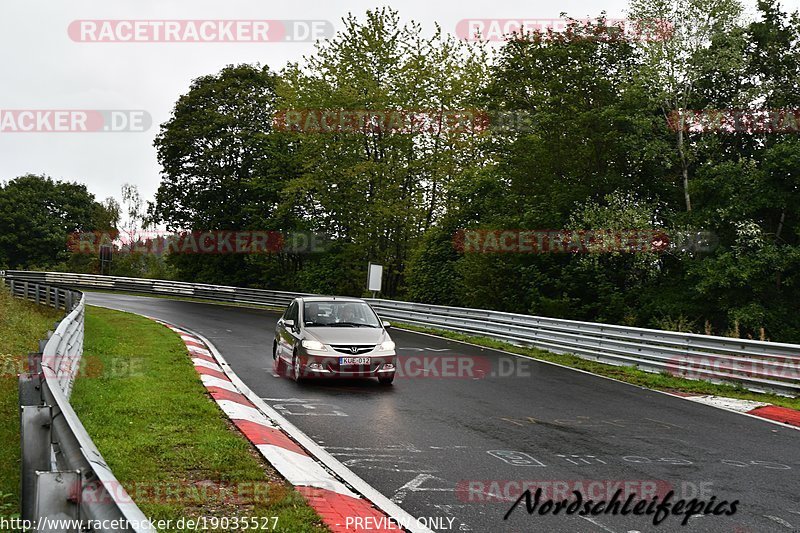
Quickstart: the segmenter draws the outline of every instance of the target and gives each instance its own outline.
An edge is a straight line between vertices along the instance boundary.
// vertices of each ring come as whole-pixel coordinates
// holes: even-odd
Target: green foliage
[[[800,270],[800,142],[795,134],[669,130],[666,117],[677,109],[800,108],[800,16],[783,12],[775,0],[760,0],[756,20],[745,24],[737,0],[632,0],[631,19],[671,23],[666,40],[597,39],[606,29],[604,14],[589,25],[575,22],[568,33],[510,39],[494,53],[435,31],[430,37],[391,9],[371,10],[363,17],[348,16],[341,31],[298,64],[290,64],[277,74],[258,66],[238,65],[195,80],[155,139],[164,177],[149,219],[176,229],[304,230],[329,234],[335,243],[322,253],[277,253],[254,256],[169,256],[166,266],[131,257],[130,264],[115,266],[137,276],[157,272],[180,279],[336,294],[363,294],[367,261],[385,265],[383,296],[552,316],[791,341],[800,337],[795,311]],[[662,253],[504,254],[460,253],[452,243],[459,230],[468,229],[660,229],[675,237],[682,232],[712,231],[715,249],[676,246]],[[449,131],[387,132],[368,129],[330,133],[275,131],[273,121],[275,111],[324,109],[426,111],[478,109],[522,117],[521,126],[477,132]]]
[[[38,350],[38,341],[46,336],[47,332],[64,313],[50,308],[40,306],[12,297],[6,288],[0,287],[0,492],[0,516],[10,517],[19,513],[19,500],[21,460],[20,443],[20,410],[18,396],[18,381],[16,376],[22,360],[27,360],[27,354]]]
[[[70,254],[67,250],[68,236],[74,232],[83,231],[106,230],[115,223],[115,214],[111,205],[96,202],[93,195],[88,192],[84,184],[56,181],[48,177],[27,174],[0,185],[0,266],[8,268],[49,268],[67,259]]]

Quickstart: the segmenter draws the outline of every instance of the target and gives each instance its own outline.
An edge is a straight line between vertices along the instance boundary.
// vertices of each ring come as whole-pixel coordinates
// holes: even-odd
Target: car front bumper
[[[350,357],[343,354],[334,356],[324,355],[301,354],[300,359],[303,377],[387,377],[393,375],[397,368],[397,358],[396,354],[388,355],[359,355],[353,357],[365,357],[369,359],[369,364],[347,365],[339,364],[342,357]]]

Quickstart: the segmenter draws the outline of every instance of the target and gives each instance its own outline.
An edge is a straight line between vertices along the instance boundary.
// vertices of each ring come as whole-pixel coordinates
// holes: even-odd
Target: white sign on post
[[[378,292],[381,290],[382,282],[382,275],[383,267],[382,265],[369,263],[368,266],[368,284],[367,289],[374,292]]]

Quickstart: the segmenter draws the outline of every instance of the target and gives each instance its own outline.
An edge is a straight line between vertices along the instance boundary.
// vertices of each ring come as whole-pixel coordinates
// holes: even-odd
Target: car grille
[[[373,351],[376,345],[330,345],[336,351],[345,354],[354,355],[358,355],[367,353]],[[355,347],[355,351],[351,350]]]

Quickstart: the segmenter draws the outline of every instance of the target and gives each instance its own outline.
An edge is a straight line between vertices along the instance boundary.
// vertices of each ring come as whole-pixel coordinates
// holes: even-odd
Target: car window
[[[369,306],[363,302],[341,301],[313,301],[304,303],[303,314],[303,320],[306,327],[329,327],[350,326],[381,327],[381,322]]]
[[[287,310],[284,318],[288,320],[294,320],[296,323],[298,316],[298,304],[294,300]]]

